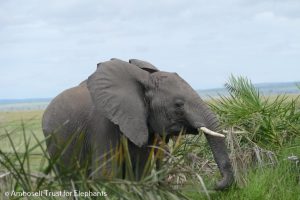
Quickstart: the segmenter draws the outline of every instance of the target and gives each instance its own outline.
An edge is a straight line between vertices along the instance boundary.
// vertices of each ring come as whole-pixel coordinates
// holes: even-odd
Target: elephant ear
[[[155,66],[148,62],[136,59],[131,59],[130,58],[129,63],[137,66],[151,73],[159,71]]]
[[[140,147],[148,142],[148,133],[147,120],[148,112],[144,100],[144,90],[143,92],[144,85],[148,83],[149,77],[149,73],[135,66],[120,60],[113,60],[101,63],[101,67],[98,68],[95,73],[88,78],[87,85],[94,103],[98,110],[104,111],[105,116],[115,124],[118,125],[122,133],[131,141]]]

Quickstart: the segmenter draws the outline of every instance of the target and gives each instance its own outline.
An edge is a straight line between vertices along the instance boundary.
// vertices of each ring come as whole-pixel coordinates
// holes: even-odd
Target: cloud
[[[138,58],[150,61],[162,70],[178,72],[184,78],[195,88],[221,87],[230,74],[234,73],[248,76],[253,82],[286,81],[298,79],[296,73],[286,72],[295,70],[300,60],[300,25],[299,21],[300,5],[297,1],[239,1],[235,0],[223,1],[211,1],[205,0],[197,1],[163,0],[155,1],[89,0],[85,1],[73,0],[60,1],[56,0],[44,2],[36,0],[20,1],[0,1],[0,74],[5,74],[5,78],[0,80],[0,85],[5,85],[5,89],[1,89],[0,98],[45,97],[54,96],[62,90],[77,84],[89,76],[95,69],[97,63],[115,57],[127,60],[131,58]],[[267,76],[257,72],[273,71]]]

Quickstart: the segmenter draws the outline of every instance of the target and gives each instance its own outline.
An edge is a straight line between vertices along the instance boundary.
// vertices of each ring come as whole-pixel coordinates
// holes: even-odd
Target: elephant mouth
[[[184,126],[180,124],[177,123],[175,124],[176,123],[169,125],[171,126],[166,127],[166,130],[167,134],[175,135],[179,135],[183,130],[184,132]]]
[[[196,135],[203,131],[205,134],[210,135],[217,137],[225,137],[223,134],[215,132],[209,129],[202,125],[200,126],[192,126],[184,124],[178,123],[173,123],[175,124],[171,124],[168,128],[167,126],[166,131],[167,135],[177,136],[183,133],[185,134],[189,134]],[[198,128],[195,128],[196,127]]]
[[[194,128],[191,126],[183,124],[172,124],[171,126],[167,127],[166,132],[171,135],[177,136],[183,133],[191,134],[195,135],[198,134],[198,130],[195,128]]]

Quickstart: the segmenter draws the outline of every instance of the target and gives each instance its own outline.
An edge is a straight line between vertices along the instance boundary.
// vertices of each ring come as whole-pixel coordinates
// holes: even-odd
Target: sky
[[[50,0],[46,1],[34,0],[0,0],[0,99],[7,98],[30,98],[53,97],[66,89],[77,85],[95,71],[97,63],[116,58],[126,60],[135,58],[148,61],[163,71],[176,72],[182,77],[195,89],[221,88],[231,75],[248,77],[253,83],[280,82],[292,82],[300,80],[300,0],[294,0],[182,0],[155,0],[151,1],[129,0]]]

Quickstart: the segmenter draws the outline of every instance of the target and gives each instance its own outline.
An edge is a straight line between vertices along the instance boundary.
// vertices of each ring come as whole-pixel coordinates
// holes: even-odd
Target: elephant
[[[199,129],[203,130],[216,162],[222,176],[221,180],[217,182],[216,189],[220,190],[228,188],[234,180],[232,167],[227,151],[224,137],[216,132],[220,131],[220,123],[217,117],[191,86],[176,73],[161,71],[149,62],[131,58],[128,63],[116,58],[105,62],[99,63],[95,72],[79,85],[64,91],[53,99],[45,110],[42,120],[42,127],[44,135],[48,138],[47,143],[47,151],[52,158],[64,145],[68,144],[60,158],[62,168],[72,166],[74,162],[82,163],[86,162],[93,172],[103,161],[103,155],[111,149],[117,147],[122,137],[127,138],[130,155],[133,167],[137,169],[136,174],[139,178],[146,164],[149,153],[149,147],[153,144],[155,135],[166,138],[166,142],[171,136],[175,136],[182,132],[189,134],[199,134]],[[67,142],[70,137],[77,139],[81,137],[83,141],[80,145],[75,142]],[[94,173],[93,178],[102,177],[102,173]],[[76,159],[72,157],[75,153]]]

